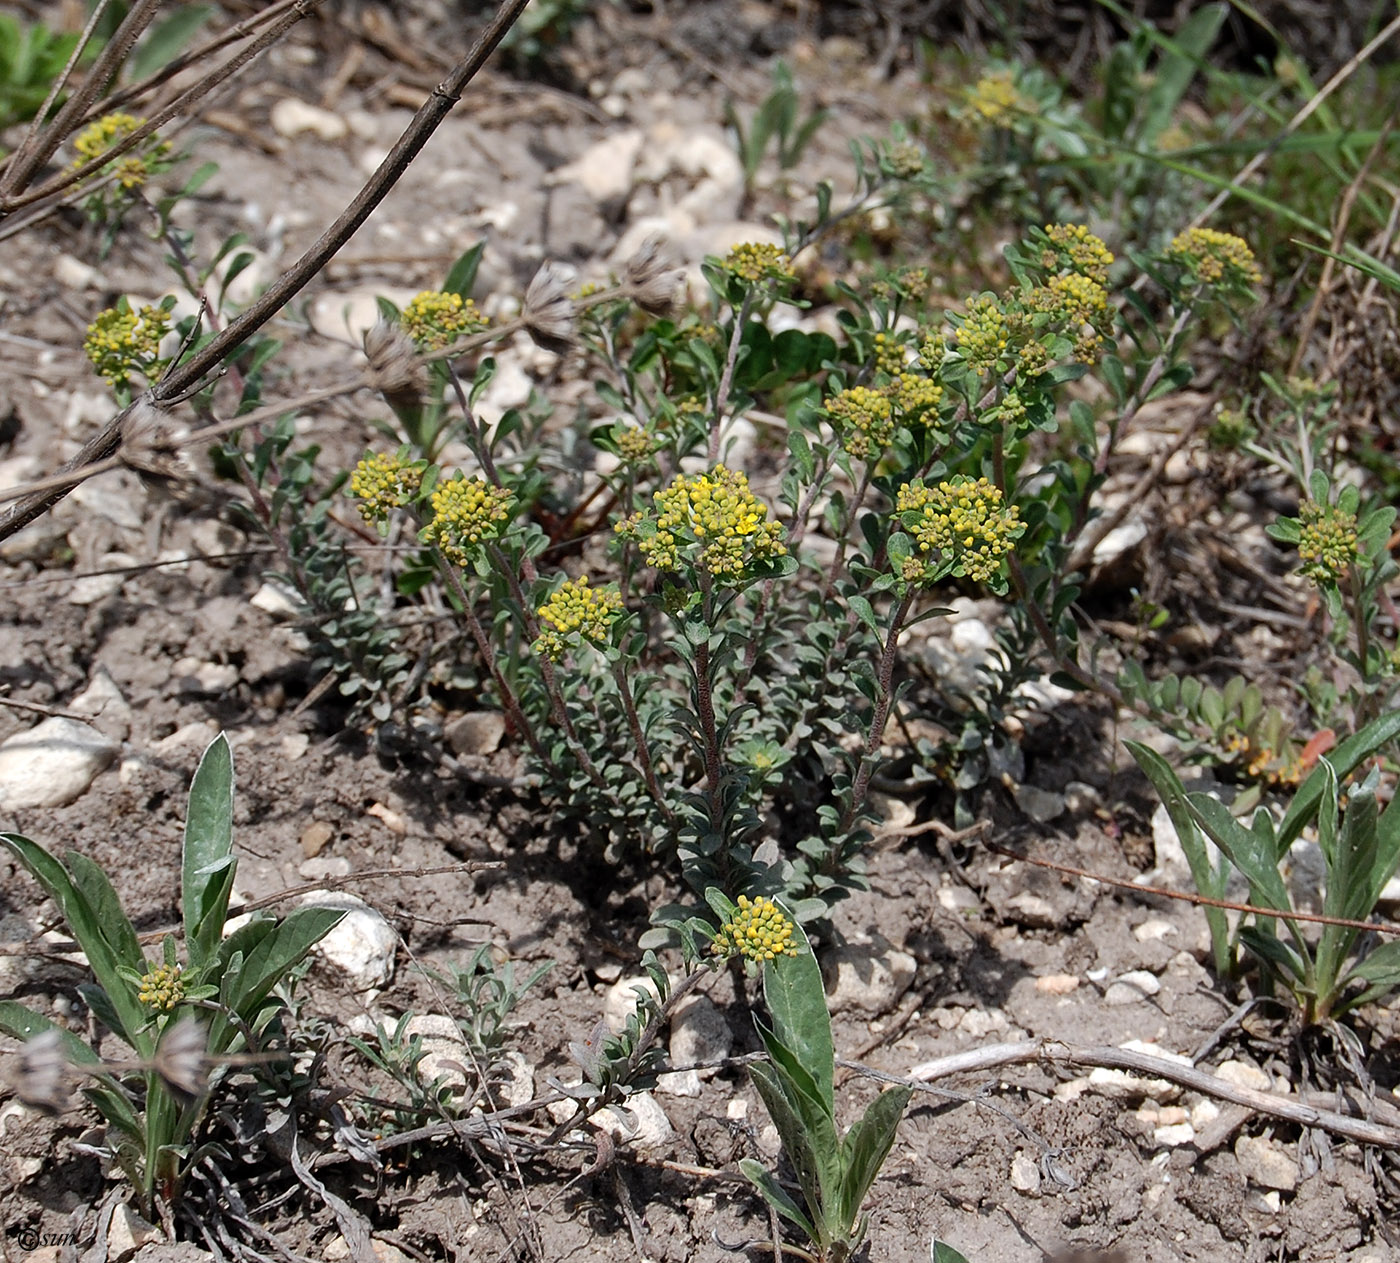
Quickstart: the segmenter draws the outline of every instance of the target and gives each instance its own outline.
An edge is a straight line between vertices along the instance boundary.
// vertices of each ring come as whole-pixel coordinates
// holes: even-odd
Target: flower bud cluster
[[[73,146],[76,156],[71,167],[75,170],[97,159],[143,125],[145,120],[123,113],[113,113],[97,119],[74,138]],[[145,184],[150,175],[161,169],[161,160],[168,156],[170,146],[153,135],[117,160],[108,170],[115,175],[117,186],[129,193]]]
[[[907,365],[906,346],[884,331],[875,334],[872,346],[872,363],[875,371],[892,376],[898,375]]]
[[[618,454],[624,463],[635,465],[646,461],[657,449],[659,445],[658,437],[649,429],[637,426],[624,426],[614,431],[613,440],[617,448]]]
[[[751,900],[741,894],[735,912],[719,929],[711,948],[714,954],[727,959],[737,955],[759,963],[776,960],[779,956],[795,957],[799,954],[792,942],[794,930],[793,923],[770,898],[760,897]]]
[[[676,573],[691,564],[722,580],[742,578],[752,563],[772,560],[786,554],[781,524],[767,520],[768,509],[750,493],[747,476],[718,464],[707,474],[691,476],[678,475],[668,487],[654,492],[655,514],[636,513],[616,524],[615,531],[622,537],[636,539],[641,553],[658,569]]]
[[[600,646],[607,644],[613,625],[622,612],[623,604],[620,592],[612,585],[597,589],[590,588],[588,576],[584,575],[575,580],[566,580],[538,609],[537,614],[547,626],[533,644],[534,650],[555,662],[561,659],[568,648],[569,638],[574,636]]]
[[[796,279],[787,255],[775,244],[750,242],[734,245],[722,263],[723,268],[738,278],[753,284],[765,279],[791,281]]]
[[[184,1001],[185,994],[180,965],[162,965],[153,966],[139,979],[138,1001],[157,1012],[168,1012]]]
[[[159,361],[159,344],[171,327],[170,313],[166,310],[148,305],[134,311],[122,304],[102,311],[87,329],[84,350],[97,372],[114,387],[125,387],[134,372],[149,377]]]
[[[461,338],[485,329],[490,322],[478,310],[473,300],[462,298],[459,294],[443,291],[422,291],[404,307],[401,317],[402,327],[421,350],[442,350]]]
[[[1308,500],[1300,506],[1298,518],[1299,526],[1298,552],[1303,564],[1301,573],[1318,584],[1339,583],[1352,565],[1359,559],[1356,515],[1335,505]]]
[[[825,402],[824,410],[836,428],[841,444],[850,455],[863,460],[879,459],[894,435],[893,405],[888,395],[883,391],[863,386],[846,388]]]
[[[973,481],[961,475],[928,488],[920,481],[900,486],[895,509],[917,542],[920,553],[927,555],[923,565],[906,566],[902,578],[912,582],[933,581],[940,569],[940,562],[953,561],[952,573],[984,583],[996,576],[1023,528],[1015,505],[1004,505],[1001,491],[984,477]]]
[[[1248,244],[1237,235],[1206,228],[1197,227],[1186,230],[1175,237],[1168,250],[1168,257],[1184,266],[1199,280],[1212,285],[1233,283],[1256,284],[1262,281],[1263,275]]]
[[[481,544],[499,536],[504,524],[508,521],[515,497],[508,489],[495,486],[478,477],[456,479],[441,484],[433,493],[431,500],[434,517],[421,534],[422,541],[434,544],[446,556],[458,564],[465,564]]]
[[[921,174],[925,164],[925,153],[919,145],[910,141],[904,141],[891,146],[888,152],[885,165],[890,175],[898,179],[912,179]]]
[[[1067,268],[1103,286],[1107,284],[1109,269],[1115,260],[1103,241],[1083,225],[1071,224],[1046,225],[1045,233],[1053,249],[1047,252],[1050,256],[1045,266],[1052,269]]]
[[[967,92],[967,100],[973,111],[984,121],[1000,125],[1007,123],[1016,114],[1031,109],[1031,104],[1016,88],[1012,71],[1002,70],[983,75]]]
[[[399,453],[370,453],[357,463],[350,479],[350,493],[360,500],[359,510],[366,523],[374,524],[386,521],[395,509],[409,506],[416,498],[422,481],[422,470]]]
[[[944,393],[944,387],[933,380],[905,370],[893,378],[886,390],[896,409],[910,419],[937,407],[941,401]]]

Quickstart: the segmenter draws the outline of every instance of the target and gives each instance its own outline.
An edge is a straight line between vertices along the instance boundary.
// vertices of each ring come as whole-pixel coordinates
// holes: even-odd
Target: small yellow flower
[[[979,582],[987,582],[1000,573],[1003,560],[1012,550],[1024,528],[1015,505],[1004,505],[1002,493],[985,476],[974,481],[961,476],[928,488],[918,481],[899,487],[896,509],[915,540],[920,554],[927,555],[922,566],[914,568],[906,562],[902,576],[908,582],[927,582],[936,578],[940,562],[954,561],[953,574],[965,576]]]
[[[1101,239],[1092,233],[1084,225],[1054,224],[1046,226],[1045,231],[1058,256],[1054,262],[1062,263],[1100,285],[1107,285],[1109,270],[1115,259]]]
[[[983,76],[966,92],[966,100],[976,114],[984,121],[998,125],[1004,125],[1014,120],[1015,115],[1033,110],[1034,106],[1016,87],[1013,74],[1008,70],[998,70]]]
[[[160,364],[158,345],[171,328],[170,314],[167,310],[147,305],[134,312],[124,301],[116,306],[102,311],[88,328],[84,346],[85,352],[99,374],[115,388],[125,387],[133,373],[152,378]]]
[[[1236,235],[1206,228],[1189,228],[1175,237],[1168,250],[1168,257],[1183,265],[1200,280],[1208,284],[1235,283],[1256,284],[1262,281],[1263,275],[1248,244]]]
[[[954,336],[954,349],[962,354],[971,368],[977,373],[986,373],[992,370],[1010,347],[1011,331],[1007,318],[994,296],[989,294],[979,294],[968,299],[963,319]]]
[[[350,492],[360,500],[359,510],[366,523],[373,524],[386,521],[394,510],[411,504],[416,497],[421,484],[422,472],[397,453],[368,454],[357,463],[350,480]]]
[[[182,971],[179,965],[167,966],[162,964],[150,968],[139,980],[138,1001],[157,1012],[169,1012],[184,1000],[185,991],[181,976]]]
[[[575,635],[598,646],[606,645],[613,625],[622,612],[623,604],[620,592],[612,585],[598,589],[591,588],[588,577],[584,575],[575,580],[566,580],[537,610],[540,619],[547,625],[533,645],[535,651],[556,662],[562,658],[568,646],[567,637]]]
[[[1340,582],[1358,559],[1357,515],[1335,505],[1306,501],[1300,507],[1298,552],[1303,564],[1299,572],[1319,584]]]
[[[143,125],[146,120],[122,113],[113,113],[96,120],[75,137],[73,145],[76,156],[70,167],[75,170],[95,160]],[[118,185],[125,191],[132,191],[145,183],[150,175],[163,168],[170,151],[169,145],[152,135],[116,161],[115,171]]]
[[[775,244],[749,242],[738,244],[732,248],[722,263],[723,268],[735,276],[752,284],[765,279],[791,281],[796,279],[787,255]]]
[[[495,486],[478,477],[453,479],[440,485],[432,494],[431,502],[434,517],[420,535],[423,541],[436,545],[444,555],[458,564],[465,564],[481,544],[498,537],[509,518],[516,497],[507,489]]]
[[[894,435],[893,405],[886,392],[856,385],[841,391],[826,402],[824,410],[835,426],[842,445],[851,455],[863,460],[878,459]]]
[[[794,931],[793,923],[771,899],[761,896],[751,900],[742,894],[737,901],[737,907],[731,918],[721,925],[711,947],[713,953],[726,959],[737,955],[760,963],[774,960],[781,956],[795,957],[799,952],[792,942]]]
[[[473,300],[463,298],[457,293],[440,291],[422,291],[404,307],[401,318],[402,327],[421,350],[441,350],[462,338],[485,329],[490,322],[478,310]]]

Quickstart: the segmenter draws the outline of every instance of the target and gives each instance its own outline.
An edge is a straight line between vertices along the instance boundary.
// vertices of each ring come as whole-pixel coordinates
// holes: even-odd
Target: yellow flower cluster
[[[1052,260],[1046,267],[1054,266],[1062,261],[1075,271],[1100,285],[1107,285],[1109,269],[1115,258],[1101,239],[1092,233],[1084,225],[1054,224],[1045,227],[1045,233],[1058,253],[1058,259],[1052,252]]]
[[[1264,746],[1256,747],[1251,737],[1246,734],[1232,733],[1225,739],[1224,749],[1241,756],[1246,773],[1252,778],[1280,788],[1299,785],[1305,771],[1297,757],[1287,756],[1280,762],[1275,753]]]
[[[499,535],[503,524],[508,521],[515,497],[508,489],[494,486],[478,476],[466,479],[460,478],[442,484],[433,492],[431,500],[434,517],[422,533],[421,539],[437,546],[445,556],[459,564],[465,564],[478,545]]]
[[[720,579],[739,579],[754,561],[769,561],[786,554],[781,524],[767,520],[768,509],[750,493],[747,476],[718,464],[710,473],[692,476],[677,475],[669,487],[654,492],[655,516],[650,518],[639,512],[615,525],[618,535],[637,539],[640,552],[658,569],[678,573],[686,563],[695,565]]]
[[[906,351],[903,344],[887,333],[879,332],[874,336],[872,360],[876,371],[892,376],[899,374],[906,367]]]
[[[485,329],[490,321],[478,311],[473,299],[464,299],[454,292],[422,291],[404,307],[401,317],[402,328],[422,350],[440,350],[462,338]]]
[[[754,283],[767,278],[788,281],[796,279],[788,257],[778,246],[766,243],[742,243],[733,247],[723,262],[723,268],[735,276],[750,283]]]
[[[967,102],[982,119],[988,122],[1000,124],[1006,122],[1009,116],[1026,111],[1033,106],[1016,88],[1012,71],[1002,70],[983,76],[967,92]]]
[[[1073,322],[1097,325],[1108,315],[1109,307],[1107,291],[1095,280],[1076,272],[1051,277],[1041,291],[1036,291],[1036,304]]]
[[[657,448],[657,438],[649,429],[635,426],[626,426],[615,431],[613,438],[619,455],[624,462],[631,464],[638,464],[650,457]]]
[[[856,385],[841,391],[826,402],[824,410],[832,420],[844,449],[857,459],[868,460],[881,456],[894,434],[893,406],[889,397],[882,391]]]
[[[422,471],[396,453],[368,454],[357,463],[350,480],[350,493],[360,500],[359,510],[366,523],[373,524],[387,520],[393,510],[409,505],[415,499],[421,485]]]
[[[184,1001],[185,993],[180,966],[156,965],[140,977],[138,996],[139,1002],[158,1012],[168,1012]]]
[[[962,325],[955,332],[956,349],[961,352],[970,367],[978,373],[985,373],[991,370],[1008,347],[1010,340],[1010,328],[1006,317],[995,297],[988,293],[969,297]]]
[[[1300,573],[1319,584],[1340,582],[1358,557],[1357,519],[1355,514],[1330,504],[1307,501],[1300,506],[1298,552],[1303,564]]]
[[[1001,491],[984,477],[973,481],[961,476],[928,488],[918,481],[900,487],[896,512],[918,514],[912,523],[906,520],[922,554],[938,553],[943,559],[955,559],[954,572],[984,583],[999,572],[1004,557],[1010,553],[1022,528],[1015,505],[1004,505]],[[917,569],[906,567],[904,578],[915,582],[933,578],[935,567],[927,566]]]
[[[792,941],[794,929],[792,922],[771,899],[761,896],[752,900],[742,894],[737,901],[738,906],[731,918],[720,927],[711,948],[715,954],[727,959],[737,955],[760,963],[774,960],[781,956],[796,957],[798,952]]]
[[[937,407],[944,395],[944,388],[934,380],[908,372],[902,372],[892,380],[888,388],[889,397],[899,411],[911,417]]]
[[[99,118],[77,135],[73,142],[76,157],[70,167],[75,170],[95,160],[144,124],[145,120],[123,113],[114,113]],[[152,135],[118,160],[113,170],[120,189],[130,191],[140,187],[157,168],[160,161],[169,154],[169,145]]]
[[[171,327],[169,311],[148,305],[135,312],[124,304],[102,311],[87,329],[84,350],[97,372],[115,388],[126,386],[132,373],[140,373],[149,377],[159,362],[159,344]]]
[[[1200,227],[1188,229],[1175,237],[1168,250],[1168,257],[1184,265],[1200,280],[1209,284],[1232,283],[1256,284],[1263,280],[1263,275],[1248,244],[1237,235]]]
[[[538,609],[537,614],[547,626],[533,644],[534,651],[556,662],[562,658],[568,646],[567,637],[574,635],[600,646],[607,644],[612,626],[623,610],[623,601],[615,586],[592,589],[585,574],[576,580],[566,580]]]

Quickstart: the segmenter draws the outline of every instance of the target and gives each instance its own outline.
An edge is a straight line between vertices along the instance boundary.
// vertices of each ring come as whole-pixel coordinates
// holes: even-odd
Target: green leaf
[[[968,1263],[967,1259],[959,1252],[947,1244],[937,1240],[932,1240],[930,1247],[930,1253],[931,1263]]]
[[[169,17],[153,26],[132,55],[127,66],[130,79],[141,80],[159,70],[177,57],[207,20],[211,12],[210,7],[202,5],[186,5],[177,8]]]
[[[1400,709],[1383,715],[1331,750],[1328,761],[1339,779],[1345,778],[1364,760],[1390,743],[1400,734]],[[1304,781],[1297,791],[1277,831],[1276,843],[1280,857],[1284,854],[1310,821],[1315,812],[1326,782],[1327,772],[1319,765]]]
[[[817,1229],[766,1168],[754,1158],[742,1158],[738,1164],[741,1171],[755,1186],[764,1198],[779,1214],[796,1225],[814,1242],[817,1238]]]
[[[778,1040],[795,1053],[799,1062],[815,1081],[829,1113],[834,1114],[834,1046],[821,971],[801,924],[794,919],[793,945],[799,953],[794,957],[783,956],[765,963],[763,969],[764,996]],[[788,916],[793,915],[786,906],[780,905]]]
[[[246,954],[240,981],[235,993],[225,997],[227,1003],[246,1020],[250,1020],[270,992],[292,967],[301,961],[314,945],[339,923],[345,914],[345,909],[305,907],[294,911],[268,933]]]
[[[451,267],[443,284],[443,291],[456,294],[465,300],[470,297],[486,242],[482,240],[462,254]]]
[[[69,851],[65,858],[74,882],[93,910],[100,930],[116,962],[144,973],[144,958],[137,935],[102,867],[88,857],[75,851]]]
[[[234,782],[231,750],[226,737],[221,733],[207,746],[194,775],[190,788],[182,860],[182,904],[187,947],[192,967],[200,967],[214,954],[220,941],[232,888],[235,864],[232,854],[232,827]]]
[[[848,1132],[842,1142],[843,1184],[840,1198],[842,1219],[847,1231],[856,1223],[861,1207],[891,1148],[912,1092],[911,1088],[903,1086],[886,1090],[871,1103],[865,1114]]]
[[[797,1175],[810,1216],[817,1230],[812,1237],[823,1247],[833,1238],[832,1223],[838,1204],[841,1172],[839,1144],[833,1121],[819,1110],[813,1109],[809,1100],[793,1087],[775,1066],[760,1062],[750,1066],[751,1076],[781,1138],[784,1150]]]
[[[1378,947],[1350,970],[1348,980],[1361,979],[1370,984],[1362,993],[1350,1001],[1345,1007],[1351,1008],[1378,998],[1400,985],[1400,942],[1391,941]]]

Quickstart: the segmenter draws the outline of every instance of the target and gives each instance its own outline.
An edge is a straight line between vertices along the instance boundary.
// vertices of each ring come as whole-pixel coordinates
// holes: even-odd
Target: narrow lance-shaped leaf
[[[222,932],[233,880],[232,833],[234,781],[231,751],[226,737],[220,733],[205,750],[191,784],[184,840],[182,871],[182,903],[187,946],[192,966],[200,966],[214,953]]]

